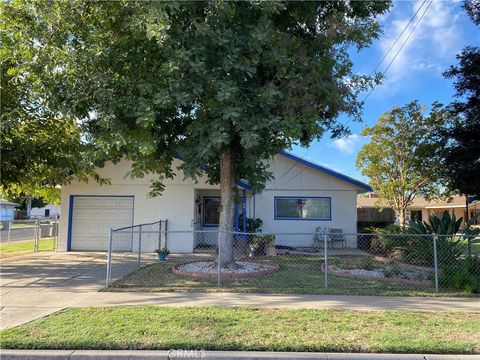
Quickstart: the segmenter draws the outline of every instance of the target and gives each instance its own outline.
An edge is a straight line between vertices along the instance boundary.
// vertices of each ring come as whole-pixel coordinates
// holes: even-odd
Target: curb
[[[480,359],[480,355],[449,355],[395,354],[355,353],[331,353],[259,352],[221,351],[185,350],[154,351],[108,350],[1,350],[1,360],[45,360],[49,359],[60,360],[91,360],[95,359],[104,360],[128,360],[126,359],[157,360],[188,359],[221,360],[242,360],[249,359],[256,360],[269,359],[314,360],[320,359],[329,360],[397,360],[403,359],[420,360],[476,360]]]

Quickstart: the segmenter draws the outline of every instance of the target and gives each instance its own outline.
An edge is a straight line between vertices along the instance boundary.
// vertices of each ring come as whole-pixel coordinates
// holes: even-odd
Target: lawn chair
[[[332,249],[334,246],[334,244],[339,242],[341,243],[341,247],[342,249],[346,247],[346,237],[344,233],[343,234],[343,229],[329,229],[328,234],[327,232],[328,241],[327,239],[328,244]]]
[[[318,250],[320,250],[324,248],[325,234],[329,230],[327,228],[319,227],[317,227],[314,234],[313,239],[312,248]],[[327,235],[327,237],[327,247],[329,239]]]

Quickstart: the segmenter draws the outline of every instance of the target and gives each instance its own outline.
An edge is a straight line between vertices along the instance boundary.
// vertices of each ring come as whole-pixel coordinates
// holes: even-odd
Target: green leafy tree
[[[443,75],[449,79],[454,79],[454,84],[457,100],[450,104],[449,108],[452,113],[451,119],[437,131],[447,146],[441,149],[439,159],[444,165],[441,169],[439,176],[443,178],[445,185],[451,189],[462,194],[480,197],[480,103],[480,47],[467,46],[457,55],[458,65],[453,66]],[[464,4],[468,14],[476,24],[480,26],[480,3],[476,1],[468,1]]]
[[[370,180],[370,185],[378,192],[380,204],[385,203],[391,206],[398,216],[402,226],[406,224],[405,211],[417,195],[432,197],[439,194],[440,187],[434,176],[435,172],[441,164],[436,162],[436,158],[428,156],[438,147],[442,147],[443,143],[432,134],[432,130],[444,124],[450,113],[437,103],[433,104],[430,114],[425,117],[423,113],[425,108],[415,101],[400,107],[396,107],[381,116],[374,126],[365,128],[362,134],[370,139],[369,143],[363,146],[357,156],[356,165]]]
[[[37,76],[47,64],[38,59],[38,50],[33,43],[38,40],[31,38],[29,43],[21,44],[22,38],[13,25],[15,19],[6,17],[2,22],[0,58],[1,65],[0,104],[0,144],[1,160],[0,164],[2,197],[13,199],[21,199],[28,202],[34,198],[40,197],[49,202],[58,203],[60,199],[60,190],[58,186],[71,181],[74,177],[85,180],[87,175],[96,176],[93,171],[94,164],[86,152],[88,146],[81,140],[82,132],[75,119],[50,108],[45,93],[45,88],[41,77]]]
[[[76,1],[62,2],[14,1],[2,5],[7,30],[14,39],[15,52],[20,55],[17,72],[35,76],[51,108],[80,122],[88,140],[115,162],[125,157],[133,161],[131,177],[142,177],[149,172],[171,178],[175,170],[170,166],[177,153],[185,160],[181,168],[188,177],[195,178],[204,170],[210,182],[221,184],[221,204],[219,242],[222,254],[222,266],[233,266],[233,240],[229,233],[233,228],[235,182],[241,178],[259,192],[271,175],[263,160],[295,143],[306,145],[330,129],[336,137],[347,131],[336,119],[341,111],[359,120],[361,104],[355,97],[379,78],[353,75],[349,52],[352,47],[363,48],[379,35],[380,29],[374,17],[387,11],[390,1],[343,1],[331,2],[318,1],[306,2],[210,1],[170,2],[90,2]],[[152,195],[158,195],[164,187],[159,179],[152,184]],[[24,51],[35,55],[35,64],[21,60]]]

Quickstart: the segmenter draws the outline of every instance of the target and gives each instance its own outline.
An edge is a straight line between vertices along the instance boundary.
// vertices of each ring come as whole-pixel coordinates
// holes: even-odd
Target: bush
[[[255,233],[260,232],[260,229],[263,224],[263,221],[259,218],[247,218],[246,221],[246,232],[249,233]],[[238,231],[240,232],[244,232],[243,225],[243,214],[239,215],[238,227]]]
[[[391,224],[382,229],[378,230],[378,237],[380,241],[380,244],[382,248],[388,255],[392,253],[395,249],[402,248],[405,244],[405,236],[403,236],[406,232],[405,228],[395,224]],[[393,235],[400,235],[398,236],[391,236]]]
[[[469,257],[455,261],[454,263],[443,267],[440,272],[439,283],[444,287],[453,288],[473,293],[480,293],[480,258],[476,257]]]
[[[266,253],[266,249],[267,245],[273,241],[274,242],[276,238],[274,234],[266,234],[262,235],[260,234],[258,235],[253,235],[249,246],[251,250],[254,255],[265,255]]]
[[[369,250],[378,248],[376,244],[378,237],[375,235],[381,230],[380,228],[372,227],[363,227],[359,229],[359,234],[365,234],[363,235],[359,235],[357,239],[357,245],[359,249],[368,251]]]

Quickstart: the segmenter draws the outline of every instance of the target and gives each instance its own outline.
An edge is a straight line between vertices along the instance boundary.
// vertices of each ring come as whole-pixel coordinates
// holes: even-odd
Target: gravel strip
[[[221,273],[242,274],[264,270],[271,270],[275,269],[275,266],[269,264],[256,262],[244,261],[235,261],[238,266],[236,269],[221,269]],[[213,261],[200,261],[179,265],[178,265],[176,269],[191,272],[209,273],[210,274],[217,273],[217,268]]]

